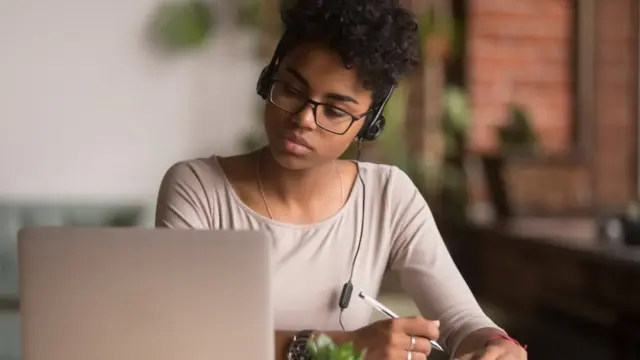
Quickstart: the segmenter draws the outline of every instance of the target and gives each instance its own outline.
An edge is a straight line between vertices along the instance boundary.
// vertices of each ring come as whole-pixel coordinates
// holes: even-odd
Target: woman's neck
[[[272,198],[276,198],[284,203],[302,203],[311,200],[313,194],[322,195],[323,190],[334,182],[326,180],[333,175],[338,176],[335,169],[336,163],[330,162],[310,169],[300,170],[293,170],[285,168],[276,161],[267,147],[259,151],[257,155],[257,162],[256,175],[261,183],[264,191]]]

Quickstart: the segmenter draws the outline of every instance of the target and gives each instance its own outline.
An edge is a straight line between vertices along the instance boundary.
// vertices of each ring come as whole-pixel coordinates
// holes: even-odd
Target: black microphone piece
[[[353,286],[351,282],[352,281],[349,281],[343,285],[342,291],[339,300],[339,307],[343,310],[347,308],[349,306],[352,295],[353,290]]]

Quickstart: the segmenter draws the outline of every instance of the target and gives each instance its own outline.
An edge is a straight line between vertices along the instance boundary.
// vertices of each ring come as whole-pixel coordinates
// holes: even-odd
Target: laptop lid
[[[125,228],[31,228],[20,231],[18,254],[19,258],[22,329],[22,356],[24,360],[181,360],[240,359],[272,359],[274,355],[273,328],[270,288],[269,244],[263,233],[248,231],[213,231]]]

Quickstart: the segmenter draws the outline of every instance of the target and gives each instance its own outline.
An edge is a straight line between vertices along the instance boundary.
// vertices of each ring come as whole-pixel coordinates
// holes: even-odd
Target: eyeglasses
[[[359,116],[354,116],[343,110],[332,105],[315,101],[307,97],[303,92],[288,84],[278,80],[274,80],[271,86],[269,97],[269,101],[274,105],[282,110],[292,114],[296,114],[303,110],[309,104],[311,104],[316,125],[321,128],[329,132],[339,135],[345,134],[350,128],[354,122],[368,115],[369,111]]]

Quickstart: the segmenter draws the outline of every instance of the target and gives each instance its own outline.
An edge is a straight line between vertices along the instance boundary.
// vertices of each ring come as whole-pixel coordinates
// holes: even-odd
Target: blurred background
[[[637,0],[407,0],[402,2],[419,16],[424,59],[414,75],[401,84],[386,109],[387,127],[380,141],[366,145],[365,160],[393,164],[408,172],[429,202],[451,254],[485,310],[516,338],[529,345],[531,359],[640,359],[640,195],[639,59],[640,8]],[[153,226],[155,196],[163,173],[173,162],[192,157],[230,154],[250,150],[264,143],[260,121],[261,102],[255,92],[256,77],[270,58],[281,31],[278,14],[280,0],[112,0],[63,0],[55,1],[0,1],[0,360],[20,360],[16,243],[16,231],[27,225]],[[404,316],[418,312],[393,278],[388,275],[379,298]]]

